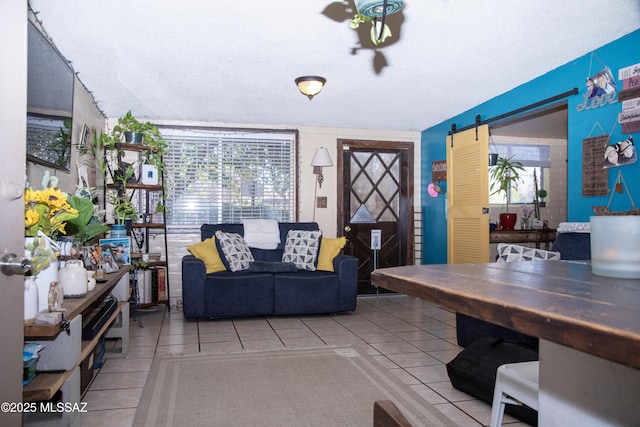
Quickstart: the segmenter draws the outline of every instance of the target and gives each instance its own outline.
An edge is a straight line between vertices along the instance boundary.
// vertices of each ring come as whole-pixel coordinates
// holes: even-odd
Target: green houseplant
[[[109,190],[108,198],[113,207],[113,219],[118,224],[124,224],[128,219],[135,220],[138,214],[136,207],[132,202],[131,184],[138,184],[136,172],[140,170],[143,164],[149,164],[155,166],[159,174],[165,174],[166,168],[163,157],[166,153],[168,146],[157,127],[149,122],[140,121],[129,111],[123,116],[118,118],[118,122],[109,133],[102,133],[98,136],[94,135],[93,141],[86,151],[94,155],[96,159],[101,158],[97,162],[105,183]],[[125,161],[126,151],[123,146],[128,140],[127,135],[132,132],[142,135],[140,149],[134,151],[144,153],[132,161],[128,157]],[[163,191],[163,195],[167,193]]]
[[[139,120],[133,115],[130,110],[126,114],[118,119],[118,124],[113,127],[112,136],[119,142],[124,136],[125,142],[129,142],[142,143],[153,147],[166,146],[166,144],[157,126],[153,125],[149,121],[143,122]]]
[[[512,161],[513,156],[508,158],[503,157],[499,157],[496,165],[490,168],[490,176],[492,181],[490,187],[491,195],[503,193],[505,204],[505,208],[504,212],[500,214],[500,223],[505,229],[510,230],[514,228],[517,218],[517,213],[509,213],[509,193],[512,189],[517,191],[517,184],[521,181],[520,172],[524,171],[523,164],[517,161]]]
[[[95,189],[87,189],[88,196],[81,196],[77,194],[73,196],[69,197],[69,205],[78,211],[78,216],[72,220],[68,221],[66,229],[69,234],[74,236],[74,241],[79,243],[85,246],[101,235],[105,233],[109,230],[109,226],[103,223],[104,215],[104,211],[100,211],[97,206],[92,203],[95,196]]]

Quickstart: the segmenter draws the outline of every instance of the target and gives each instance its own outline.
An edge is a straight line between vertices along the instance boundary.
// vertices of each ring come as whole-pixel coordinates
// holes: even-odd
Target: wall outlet
[[[317,208],[327,208],[327,197],[317,197]]]

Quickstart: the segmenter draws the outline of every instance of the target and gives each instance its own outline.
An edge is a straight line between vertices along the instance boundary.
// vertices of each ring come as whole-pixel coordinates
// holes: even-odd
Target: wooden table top
[[[581,262],[553,261],[530,261],[526,262],[472,264],[449,264],[395,267],[375,270],[371,275],[371,280],[374,285],[410,295],[469,315],[635,368],[640,370],[640,280],[608,278],[592,275],[590,264]]]

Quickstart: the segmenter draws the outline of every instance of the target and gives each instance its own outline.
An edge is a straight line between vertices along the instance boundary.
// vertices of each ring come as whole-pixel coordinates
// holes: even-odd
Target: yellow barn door
[[[489,225],[488,150],[489,128],[487,124],[446,137],[447,139],[446,163],[447,175],[447,201],[448,263],[476,263],[489,262]]]

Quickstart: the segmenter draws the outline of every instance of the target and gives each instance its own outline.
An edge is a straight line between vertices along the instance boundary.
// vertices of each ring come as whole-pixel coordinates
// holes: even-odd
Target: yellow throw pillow
[[[328,238],[322,237],[321,243],[317,269],[320,270],[334,272],[333,264],[333,260],[340,252],[345,245],[347,241],[345,237],[335,238]]]
[[[221,259],[216,247],[215,236],[192,245],[187,248],[191,254],[204,262],[206,267],[206,274],[217,272],[226,271],[226,269]]]

